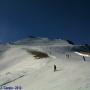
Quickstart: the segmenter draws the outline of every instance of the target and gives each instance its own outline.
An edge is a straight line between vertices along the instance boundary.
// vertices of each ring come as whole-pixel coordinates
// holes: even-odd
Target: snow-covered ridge
[[[13,43],[17,45],[23,45],[21,44],[28,45],[28,44],[31,45],[53,45],[51,44],[58,45],[62,45],[71,44],[66,40],[58,39],[54,39],[44,38],[36,37],[34,38],[31,37],[24,39],[16,41],[16,42]]]

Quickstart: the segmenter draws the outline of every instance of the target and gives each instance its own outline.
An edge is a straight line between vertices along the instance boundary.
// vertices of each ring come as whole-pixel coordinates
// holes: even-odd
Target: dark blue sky
[[[0,0],[0,42],[4,42],[13,41],[24,38],[31,35],[33,36],[37,36],[53,38],[58,38],[69,39],[77,43],[86,43],[90,44],[90,4],[89,0]]]

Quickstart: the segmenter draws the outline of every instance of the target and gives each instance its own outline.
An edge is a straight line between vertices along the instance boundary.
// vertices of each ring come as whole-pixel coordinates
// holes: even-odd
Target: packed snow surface
[[[86,61],[84,61],[82,57],[84,55],[80,55],[77,53],[74,52],[79,52],[74,50],[75,45],[71,45],[67,42],[59,39],[59,41],[57,40],[51,41],[46,38],[42,38],[44,39],[36,39],[32,40],[26,39],[22,41],[15,42],[13,45],[9,44],[5,46],[1,47],[0,51],[0,90],[16,90],[15,87],[18,86],[22,89],[21,90],[90,90],[90,57],[85,57]],[[54,72],[54,63],[57,67],[56,72]],[[49,55],[45,58],[43,54]],[[33,55],[31,51],[35,51]],[[35,55],[37,55],[37,58],[35,58]],[[8,88],[12,88],[13,89],[8,89]],[[75,46],[78,47],[80,46]],[[67,56],[68,54],[68,58]],[[17,89],[19,90],[21,89]]]

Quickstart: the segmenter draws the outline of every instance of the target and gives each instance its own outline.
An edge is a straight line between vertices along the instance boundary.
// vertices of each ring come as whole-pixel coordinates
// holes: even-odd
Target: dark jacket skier
[[[85,57],[83,55],[83,60],[86,61]]]
[[[54,73],[56,70],[56,65],[54,63]]]

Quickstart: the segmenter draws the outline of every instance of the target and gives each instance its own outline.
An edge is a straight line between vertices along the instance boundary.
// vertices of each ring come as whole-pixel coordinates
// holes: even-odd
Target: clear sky
[[[68,39],[73,41],[77,43],[86,43],[90,44],[90,4],[89,0],[0,0],[0,42],[6,42],[13,41],[24,38],[31,35],[32,36],[37,36],[53,38],[57,38]]]

